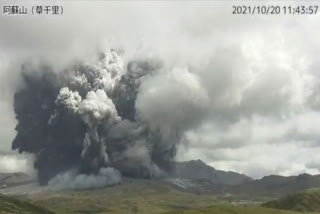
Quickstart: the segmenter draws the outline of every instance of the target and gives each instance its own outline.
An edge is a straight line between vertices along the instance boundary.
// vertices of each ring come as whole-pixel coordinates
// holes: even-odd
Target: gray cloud
[[[108,185],[112,185],[119,184],[121,181],[121,177],[120,172],[112,168],[101,168],[99,174],[97,175],[93,175],[79,174],[75,171],[69,171],[58,175],[49,182],[49,188],[52,189],[83,189],[100,188],[104,187]]]
[[[231,16],[231,4],[222,4],[215,2],[190,2],[183,4],[178,2],[100,2],[93,4],[83,1],[76,5],[71,2],[64,2],[65,14],[58,17],[42,16],[16,17],[4,16],[0,17],[2,32],[0,36],[0,70],[1,100],[0,111],[3,118],[0,128],[1,150],[8,151],[15,133],[14,128],[16,122],[11,108],[13,93],[20,84],[19,72],[22,63],[32,60],[34,64],[44,60],[58,70],[80,59],[91,60],[93,54],[98,50],[111,47],[123,49],[125,63],[136,58],[148,58],[156,56],[164,63],[164,70],[143,82],[136,106],[144,114],[143,119],[155,128],[166,129],[169,137],[176,133],[169,133],[172,127],[181,126],[181,134],[188,145],[186,154],[182,154],[184,150],[184,144],[178,152],[178,159],[200,158],[218,168],[243,172],[256,177],[271,173],[292,174],[304,171],[319,173],[316,160],[309,164],[309,156],[315,155],[318,148],[318,136],[316,128],[319,124],[319,62],[318,64],[320,30],[316,28],[319,18],[315,16],[296,17],[238,16]],[[141,156],[146,148],[138,143],[129,154]],[[128,124],[121,124],[117,130],[119,135],[127,130]],[[34,2],[22,3],[29,6]],[[1,7],[8,2],[0,2]],[[17,161],[16,165],[25,165]],[[310,145],[316,148],[313,152]],[[0,168],[8,169],[0,164]]]

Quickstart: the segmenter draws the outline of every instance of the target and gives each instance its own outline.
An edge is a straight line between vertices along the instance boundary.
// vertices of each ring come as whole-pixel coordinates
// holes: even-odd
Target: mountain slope
[[[228,188],[227,191],[228,192],[239,195],[262,196],[278,197],[312,188],[320,188],[320,175],[314,175],[314,176],[307,174],[300,174],[302,175],[285,177],[283,176],[277,176],[273,175],[264,177],[262,179],[253,181]]]
[[[204,180],[209,181],[215,184],[232,185],[236,185],[244,183],[246,183],[252,180],[253,179],[245,175],[234,172],[229,172],[218,170],[212,167],[207,165],[203,162],[200,160],[191,160],[193,161],[181,162],[176,162],[175,165],[175,169],[172,173],[171,176],[177,178],[196,180]]]
[[[257,206],[243,206],[223,205],[217,205],[215,206],[211,206],[211,207],[195,209],[179,211],[175,211],[164,213],[167,214],[299,214],[299,212],[290,211],[286,211],[273,209],[265,208]]]
[[[0,196],[0,213],[3,214],[54,214],[54,212],[48,210],[42,207],[37,206],[27,202],[16,199],[9,197],[1,195]]]
[[[135,213],[142,214],[159,214],[173,210],[190,209],[214,205],[217,201],[216,196],[212,194],[196,194],[179,189],[172,185],[168,185],[166,181],[147,179],[124,179],[121,185],[117,185],[99,189],[91,190],[84,190],[78,191],[74,190],[52,191],[36,193],[29,197],[31,201],[35,204],[48,208],[58,213],[69,214],[81,213],[84,214],[112,213],[119,214]]]
[[[320,212],[320,191],[318,190],[316,191],[312,190],[314,191],[309,191],[301,192],[289,195],[279,199],[265,203],[263,206],[273,208],[286,210],[305,211],[316,212]]]
[[[218,196],[214,193],[204,194],[200,192],[190,191],[185,191],[185,189],[161,179],[140,179],[124,178],[121,184],[100,189],[82,190],[59,190],[47,189],[24,196],[28,198],[32,203],[41,207],[45,207],[57,213],[69,214],[108,213],[120,213],[159,214],[168,212],[172,214],[189,213],[232,214],[296,214],[296,212],[277,210],[258,206],[255,196],[251,196],[249,200],[239,200],[236,198],[226,198]],[[13,213],[24,213],[22,212],[10,212]],[[36,214],[38,212],[31,212]],[[0,212],[1,214],[6,212]]]
[[[5,188],[11,186],[19,185],[29,183],[33,181],[31,177],[28,175],[22,172],[17,172],[15,173],[0,173],[0,188]]]

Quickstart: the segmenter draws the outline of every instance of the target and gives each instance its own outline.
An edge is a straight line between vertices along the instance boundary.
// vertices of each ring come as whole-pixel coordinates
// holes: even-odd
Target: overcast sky
[[[187,143],[179,147],[177,160],[201,159],[217,169],[237,171],[256,178],[271,174],[294,175],[305,172],[315,174],[319,173],[320,167],[320,112],[320,20],[319,15],[273,15],[232,15],[232,7],[237,1],[226,3],[220,1],[154,2],[140,1],[119,2],[103,1],[72,1],[55,3],[64,7],[64,14],[59,16],[48,15],[8,16],[0,15],[0,110],[1,114],[0,127],[0,171],[30,171],[30,157],[17,155],[10,152],[11,142],[15,135],[14,129],[16,122],[12,106],[14,92],[20,85],[19,73],[21,64],[29,60],[44,60],[58,71],[74,59],[88,59],[97,49],[110,48],[122,48],[125,53],[125,59],[156,57],[161,59],[168,68],[187,68],[196,76],[200,83],[200,91],[206,93],[209,110],[199,125],[186,132],[184,139]],[[40,3],[28,1],[14,3],[30,9]],[[13,1],[1,1],[0,6],[12,5]],[[42,1],[42,5],[54,5],[53,1],[48,2]],[[245,4],[258,4],[248,0]]]

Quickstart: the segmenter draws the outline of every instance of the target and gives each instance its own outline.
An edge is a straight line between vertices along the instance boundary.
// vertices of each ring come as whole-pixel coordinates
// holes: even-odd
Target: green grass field
[[[95,214],[131,214],[135,213],[140,214],[213,214],[299,214],[299,212],[293,211],[287,211],[264,207],[252,200],[245,201],[234,198],[224,198],[218,197],[213,194],[199,194],[185,191],[164,183],[158,181],[146,180],[137,180],[131,181],[129,180],[121,185],[93,190],[87,190],[77,191],[73,190],[53,191],[39,192],[25,197],[19,196],[20,199],[28,200],[26,202],[4,196],[0,196],[0,214]],[[307,193],[314,193],[318,191],[314,190]]]
[[[69,191],[60,191],[48,193],[40,193],[35,195],[29,199],[38,205],[49,208],[60,214],[106,214],[110,213],[119,214],[130,214],[134,213],[141,214],[169,214],[192,213],[233,214],[296,214],[296,212],[284,211],[262,207],[253,201],[246,201],[247,205],[232,205],[237,201],[224,200],[212,194],[199,194],[183,191],[166,184],[157,181],[147,180],[136,180],[133,182],[127,182],[120,185],[97,190]]]
[[[242,206],[226,205],[215,205],[217,206],[213,206],[205,208],[193,209],[194,210],[176,211],[168,212],[165,214],[299,214],[299,212],[287,211],[279,210],[275,209],[265,208],[258,206],[246,206],[240,205]]]
[[[266,203],[262,206],[273,208],[286,210],[305,211],[309,211],[320,212],[320,190],[318,189],[311,189],[306,191],[288,195],[284,197],[277,200],[271,201],[267,203]]]
[[[1,195],[0,196],[0,214],[54,214],[54,212],[48,210],[42,207],[34,205],[30,203],[16,199],[14,198]]]
[[[103,198],[104,194],[97,195],[95,198],[92,193],[85,192],[79,193],[74,193],[68,196],[59,196],[58,193],[54,196],[43,196],[43,200],[38,200],[37,204],[41,204],[55,211],[53,212],[39,206],[26,202],[6,197],[0,197],[0,213],[3,214],[85,214],[130,214],[134,213],[143,214],[196,214],[299,214],[299,212],[291,211],[286,211],[262,207],[258,205],[236,205],[226,202],[213,199],[211,202],[210,197],[212,196],[197,196],[183,195],[171,193],[162,194],[154,193],[146,195],[145,198],[141,195],[136,198],[131,198],[132,193],[128,191],[128,198],[121,198],[117,197],[111,198]],[[211,204],[210,207],[206,205]]]
[[[40,193],[32,196],[29,200],[38,205],[50,208],[58,213],[70,214],[79,213],[85,214],[90,213],[120,213],[118,214],[127,213],[152,214],[164,213],[169,211],[203,207],[213,205],[217,203],[217,198],[213,195],[199,195],[177,190],[176,188],[156,182],[145,180],[140,181],[138,180],[131,183],[129,182],[121,185],[102,189],[83,191],[62,191],[47,193]]]

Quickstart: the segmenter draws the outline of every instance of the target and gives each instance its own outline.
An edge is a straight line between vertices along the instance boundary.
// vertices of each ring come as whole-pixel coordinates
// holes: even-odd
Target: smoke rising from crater
[[[101,186],[120,182],[120,174],[126,176],[148,178],[164,175],[170,171],[172,162],[175,158],[177,146],[180,142],[184,131],[195,126],[200,121],[208,103],[208,97],[205,90],[201,86],[198,78],[186,69],[176,69],[166,72],[158,72],[163,68],[158,60],[132,61],[125,67],[120,55],[114,50],[103,53],[93,64],[79,63],[58,73],[51,71],[50,67],[42,66],[38,71],[31,65],[23,65],[23,73],[24,87],[15,94],[14,104],[16,116],[19,122],[16,128],[17,134],[12,144],[12,149],[17,149],[21,152],[27,152],[35,154],[35,160],[34,165],[37,170],[40,183],[45,184],[56,184],[60,182],[70,187],[69,182],[74,179],[78,183],[84,183],[78,188],[85,188],[93,184]]]
[[[86,1],[76,5],[72,2],[63,2],[65,12],[63,16],[2,16],[0,20],[2,31],[0,38],[0,92],[0,109],[2,116],[0,133],[2,141],[0,145],[0,169],[15,171],[8,166],[18,165],[15,169],[23,170],[25,164],[15,154],[7,158],[9,146],[16,133],[13,127],[18,123],[19,132],[14,143],[15,149],[36,154],[35,165],[44,184],[58,172],[71,174],[68,178],[73,179],[77,175],[99,175],[98,167],[119,169],[123,175],[140,176],[161,175],[165,168],[170,168],[165,160],[177,151],[178,160],[200,159],[219,169],[242,172],[256,178],[268,174],[295,174],[311,166],[308,162],[319,164],[319,160],[312,158],[315,151],[319,151],[318,119],[319,115],[318,94],[320,81],[318,55],[320,30],[315,27],[319,21],[318,16],[292,17],[272,17],[230,16],[231,4],[212,2],[120,2],[100,1],[93,4]],[[106,47],[121,48],[116,54],[98,54],[98,60],[92,60],[97,52]],[[112,102],[116,110],[115,116],[104,96],[97,95],[97,90],[102,90]],[[92,106],[90,111],[79,111],[80,105],[84,100]],[[169,146],[181,140],[190,142],[186,150],[179,148],[180,143]],[[14,120],[13,95],[17,89],[15,106],[18,120]],[[105,57],[111,58],[117,63],[105,64]],[[96,151],[103,151],[96,159],[91,156]],[[103,66],[109,66],[110,73],[103,72]],[[24,63],[22,79],[20,73],[20,65]],[[87,96],[90,91],[96,95],[94,99]],[[103,110],[106,105],[110,107],[106,115]],[[23,2],[26,7],[34,2]],[[297,130],[295,135],[290,134],[290,130]],[[3,0],[2,5],[12,4]],[[185,134],[186,128],[192,131]]]

